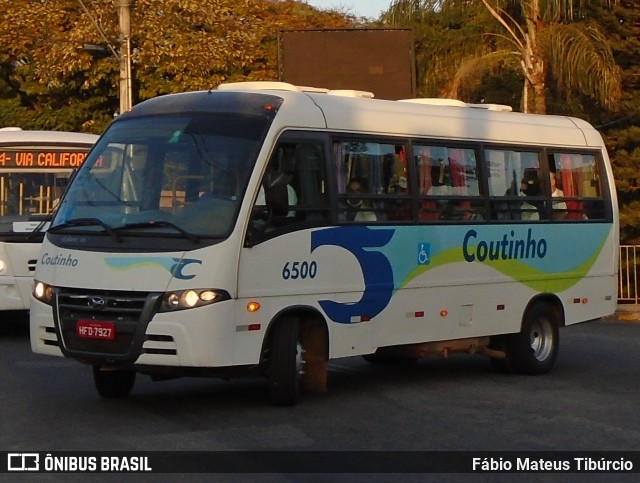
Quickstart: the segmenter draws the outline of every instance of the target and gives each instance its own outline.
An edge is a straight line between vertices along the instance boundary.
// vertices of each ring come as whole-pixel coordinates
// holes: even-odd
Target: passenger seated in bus
[[[346,221],[363,222],[368,222],[377,221],[377,216],[373,211],[369,200],[361,199],[363,198],[353,198],[353,197],[346,200],[346,210],[345,217]],[[347,187],[347,192],[349,195],[360,194],[364,192],[362,182],[358,179],[353,178],[349,183]]]
[[[249,241],[254,242],[262,236],[281,227],[287,226],[296,221],[296,211],[290,208],[296,205],[298,201],[297,195],[292,186],[288,183],[286,185],[286,207],[284,203],[285,192],[282,191],[283,186],[274,187],[269,197],[270,200],[268,204],[265,189],[265,183],[268,183],[268,178],[275,179],[284,174],[273,171],[265,173],[265,178],[261,184],[251,214],[249,233],[247,235]],[[279,184],[285,180],[276,182]]]
[[[532,169],[526,169],[523,178],[521,181],[520,191],[525,197],[540,196],[540,185],[537,171]],[[539,220],[540,216],[538,203],[534,202],[524,201],[521,206],[521,219],[526,221]]]
[[[566,218],[567,212],[567,206],[566,202],[562,201],[552,201],[552,206],[553,214],[552,212],[553,219],[562,219]],[[551,195],[552,197],[563,198],[565,195],[563,191],[557,187],[556,173],[550,171],[550,179]]]
[[[500,220],[521,220],[521,201],[513,198],[521,196],[518,186],[516,170],[512,170],[511,182],[504,194],[504,200],[498,198],[494,206],[494,218]]]
[[[394,221],[410,220],[412,218],[411,207],[411,200],[407,199],[395,199],[391,201],[391,205],[387,213],[387,219]],[[407,181],[405,177],[399,177],[390,189],[390,194],[401,195],[407,195],[408,191],[407,185]]]
[[[298,198],[295,190],[290,183],[291,179],[291,175],[284,175],[287,176],[287,187],[288,203],[289,207],[295,206],[298,202]],[[266,202],[264,188],[261,184],[259,191],[255,204],[256,207],[266,207]],[[295,210],[289,210],[287,214],[287,218],[293,218],[296,214]]]

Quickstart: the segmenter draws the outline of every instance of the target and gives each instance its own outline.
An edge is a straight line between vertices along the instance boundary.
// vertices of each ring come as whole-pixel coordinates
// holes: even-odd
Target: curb
[[[616,312],[611,318],[617,321],[632,322],[640,322],[640,313],[622,312]]]
[[[615,313],[610,316],[602,318],[604,320],[616,321],[629,322],[640,322],[640,305],[630,304],[624,304],[622,305],[618,305]]]

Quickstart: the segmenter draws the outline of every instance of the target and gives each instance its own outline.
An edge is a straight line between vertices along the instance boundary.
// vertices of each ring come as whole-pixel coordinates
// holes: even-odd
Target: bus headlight
[[[35,280],[33,288],[33,294],[34,298],[48,305],[52,305],[54,295],[54,291],[52,286],[43,282]]]
[[[7,269],[8,267],[8,263],[2,258],[0,258],[0,274],[4,273]]]
[[[206,305],[230,299],[229,293],[223,290],[209,289],[188,289],[188,290],[168,292],[163,296],[162,303],[159,312],[164,312],[189,309]]]

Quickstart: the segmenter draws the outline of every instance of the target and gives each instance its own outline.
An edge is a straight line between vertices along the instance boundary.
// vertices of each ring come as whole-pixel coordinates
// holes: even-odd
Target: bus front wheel
[[[271,341],[270,362],[268,378],[271,403],[278,405],[292,405],[299,401],[301,380],[304,362],[302,346],[300,340],[300,327],[297,318],[288,317],[278,323],[274,328]]]
[[[521,332],[506,336],[505,344],[507,363],[514,372],[524,374],[537,375],[549,372],[553,366],[558,353],[559,341],[559,320],[552,306],[546,303],[538,303],[529,309],[524,319]]]
[[[135,382],[136,372],[132,370],[104,370],[97,366],[93,366],[93,374],[95,386],[99,395],[105,398],[123,398],[129,395]]]

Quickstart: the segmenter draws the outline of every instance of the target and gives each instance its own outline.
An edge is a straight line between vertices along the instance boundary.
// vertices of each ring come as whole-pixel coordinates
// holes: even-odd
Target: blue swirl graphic
[[[319,304],[330,319],[336,322],[346,324],[351,323],[353,317],[375,317],[387,306],[392,296],[394,288],[393,273],[391,265],[386,256],[378,251],[367,251],[366,248],[378,248],[386,246],[393,236],[395,229],[370,229],[364,226],[333,228],[313,232],[311,238],[311,252],[321,246],[338,246],[347,250],[355,256],[358,261],[362,271],[365,289],[359,302],[351,303],[340,303],[330,300],[320,300]]]

